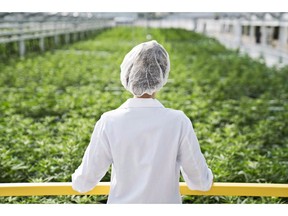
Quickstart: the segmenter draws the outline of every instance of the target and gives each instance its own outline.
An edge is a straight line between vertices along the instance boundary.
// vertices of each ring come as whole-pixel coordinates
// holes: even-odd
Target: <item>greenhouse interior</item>
[[[112,173],[111,167],[92,191],[85,194],[77,193],[71,186],[71,176],[80,164],[91,137],[95,124],[105,112],[116,109],[133,95],[122,86],[120,78],[121,64],[125,56],[132,48],[141,43],[154,40],[163,45],[169,54],[170,62],[170,70],[167,84],[156,94],[156,98],[167,108],[183,111],[192,123],[204,157],[213,173],[214,182],[210,191],[200,192],[187,187],[184,177],[180,175],[179,189],[183,204],[208,204],[212,203],[255,204],[288,204],[288,25],[288,12],[234,13],[206,12],[152,12],[148,13],[122,12],[0,12],[0,150],[1,154],[0,167],[0,203],[28,204],[33,203],[49,204],[68,203],[94,203],[103,204],[107,203]],[[131,188],[136,180],[131,179]]]

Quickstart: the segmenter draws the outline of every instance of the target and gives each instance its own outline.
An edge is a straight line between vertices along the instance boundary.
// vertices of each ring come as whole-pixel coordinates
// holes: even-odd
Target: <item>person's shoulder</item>
[[[119,118],[122,118],[123,116],[123,114],[126,114],[124,113],[128,111],[125,109],[118,108],[104,112],[101,116],[101,119],[104,121],[108,121],[112,119],[113,121]]]
[[[101,115],[101,118],[105,118],[106,119],[112,117],[116,117],[121,111],[121,110],[117,108],[117,109],[110,110],[105,112]]]
[[[187,128],[187,127],[191,128],[192,127],[193,129],[193,124],[191,119],[186,115],[184,111],[180,110],[170,109],[169,107],[169,113],[170,111],[169,115],[171,114],[175,116],[177,118],[173,118],[179,122],[183,127]]]
[[[183,120],[184,121],[188,119],[189,119],[185,113],[181,110],[178,110],[170,108],[166,108],[166,109],[169,113],[169,115],[173,115],[179,119]]]

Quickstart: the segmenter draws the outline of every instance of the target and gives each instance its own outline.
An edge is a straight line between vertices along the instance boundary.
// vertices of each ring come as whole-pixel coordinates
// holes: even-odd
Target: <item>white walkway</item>
[[[260,59],[259,58],[264,60],[267,66],[272,67],[272,66],[281,67],[287,65],[288,65],[288,53],[272,47],[270,46],[264,46],[260,44],[252,43],[248,41],[242,40],[242,42],[239,48],[241,53],[246,53],[251,57],[256,59]],[[222,35],[210,34],[209,35],[216,38],[217,39],[224,45],[228,48],[235,49],[237,49],[237,43],[234,42],[232,38],[228,38]]]

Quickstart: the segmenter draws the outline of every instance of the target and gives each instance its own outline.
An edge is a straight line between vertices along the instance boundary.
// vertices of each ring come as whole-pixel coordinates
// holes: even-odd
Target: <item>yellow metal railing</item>
[[[260,196],[283,197],[288,197],[288,184],[249,183],[213,183],[212,189],[206,192],[191,190],[187,187],[186,183],[182,182],[179,184],[180,190],[181,195],[193,195],[224,196]],[[77,192],[72,189],[72,183],[0,183],[0,196],[34,196],[57,195],[84,195]],[[110,182],[100,182],[94,189],[84,194],[87,195],[108,195],[110,187]]]

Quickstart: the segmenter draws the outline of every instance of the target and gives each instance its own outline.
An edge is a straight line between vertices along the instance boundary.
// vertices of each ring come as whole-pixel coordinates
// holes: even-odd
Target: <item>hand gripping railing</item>
[[[211,190],[205,192],[201,191],[190,190],[184,182],[179,183],[180,191],[181,195],[196,195],[219,196],[259,196],[282,197],[288,197],[288,184],[281,184],[259,183],[213,183]],[[0,196],[37,196],[60,195],[82,195],[72,189],[72,183],[47,183],[0,183]],[[108,195],[110,187],[110,182],[100,182],[94,189],[84,194],[87,195]]]

